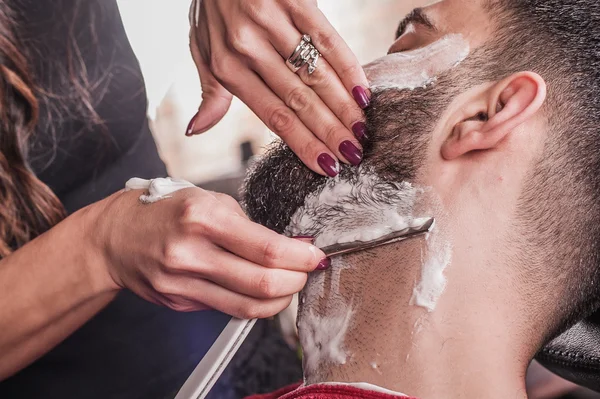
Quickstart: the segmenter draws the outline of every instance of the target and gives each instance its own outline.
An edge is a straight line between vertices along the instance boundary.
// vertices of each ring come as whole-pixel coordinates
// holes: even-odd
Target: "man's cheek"
[[[438,76],[446,72],[460,63],[469,55],[469,43],[460,35],[448,35],[424,47],[400,53],[393,53],[372,62],[364,67],[370,82],[372,92],[376,92],[389,89],[402,90],[413,90],[421,87],[425,87],[434,82]]]

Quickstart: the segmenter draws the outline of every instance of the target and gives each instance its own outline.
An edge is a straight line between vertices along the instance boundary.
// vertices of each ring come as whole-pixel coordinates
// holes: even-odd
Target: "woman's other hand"
[[[368,107],[367,79],[356,57],[319,9],[316,0],[194,0],[191,11],[191,48],[200,76],[203,92],[203,99],[198,113],[191,121],[186,134],[192,135],[204,132],[220,121],[229,108],[233,94],[248,105],[270,129],[281,137],[309,168],[320,174],[335,176],[339,170],[338,160],[357,166],[362,160],[362,143],[366,139],[363,113],[361,109]],[[315,72],[310,75],[306,64],[294,74],[287,61],[301,41],[303,34],[310,35],[312,43],[321,54]]]
[[[295,294],[304,287],[308,273],[319,267],[326,267],[328,263],[321,251],[308,243],[279,235],[249,220],[233,198],[196,188],[190,188],[174,193],[172,197],[149,205],[141,204],[138,200],[141,191],[120,192],[86,211],[93,218],[90,224],[95,226],[93,243],[104,256],[108,271],[107,278],[118,288],[127,288],[148,301],[179,311],[192,311],[210,308],[241,318],[261,318],[273,316],[287,307]]]

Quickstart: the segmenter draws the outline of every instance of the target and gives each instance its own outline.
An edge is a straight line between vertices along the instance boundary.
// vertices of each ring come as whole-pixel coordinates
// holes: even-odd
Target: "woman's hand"
[[[307,279],[307,273],[318,267],[327,267],[325,255],[317,248],[307,243],[279,235],[249,220],[235,200],[227,196],[206,191],[199,188],[191,188],[174,193],[172,197],[149,205],[138,203],[139,191],[117,193],[88,211],[94,218],[91,223],[95,223],[95,244],[104,255],[109,273],[116,286],[129,289],[145,299],[178,311],[191,311],[212,308],[240,318],[262,318],[274,315],[287,307],[293,295],[303,288]]]
[[[200,76],[203,92],[203,100],[198,113],[191,121],[186,134],[192,135],[204,132],[220,121],[229,108],[233,95],[237,96],[251,108],[270,129],[281,137],[309,168],[318,173],[334,176],[339,172],[338,159],[357,166],[362,160],[362,143],[366,138],[362,109],[368,107],[369,99],[366,89],[368,81],[356,57],[319,9],[316,0],[194,0],[191,11],[191,48]],[[306,64],[294,74],[286,63],[300,42],[304,33],[310,35],[313,44],[321,53],[316,70],[310,75]]]

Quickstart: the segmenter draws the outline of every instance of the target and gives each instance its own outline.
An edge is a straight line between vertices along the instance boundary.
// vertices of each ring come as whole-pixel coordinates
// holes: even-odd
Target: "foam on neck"
[[[304,205],[294,214],[286,231],[286,235],[310,235],[316,238],[315,246],[323,247],[338,243],[372,240],[394,231],[403,229],[421,222],[420,218],[413,217],[414,204],[424,191],[407,182],[396,183],[385,181],[365,168],[360,168],[357,172],[349,177],[338,176],[334,179],[330,179],[322,189],[306,198]],[[305,372],[310,374],[326,363],[345,364],[346,360],[351,354],[347,353],[344,342],[348,330],[352,324],[354,306],[339,295],[341,272],[349,267],[341,256],[333,259],[329,280],[325,280],[326,273],[314,273],[309,276],[309,281],[302,295],[301,304],[302,311],[298,321],[300,340],[305,353],[304,364]],[[315,311],[317,302],[326,295],[326,288],[333,295],[329,300],[332,310],[326,315],[321,315]]]

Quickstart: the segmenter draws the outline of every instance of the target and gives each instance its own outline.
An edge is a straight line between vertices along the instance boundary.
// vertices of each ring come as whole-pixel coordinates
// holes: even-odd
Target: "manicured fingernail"
[[[340,152],[352,165],[357,166],[362,162],[363,155],[361,150],[360,150],[350,141],[345,141],[340,144],[339,149]]]
[[[317,160],[319,165],[328,176],[333,177],[337,176],[340,171],[340,166],[338,162],[332,158],[329,154],[324,153],[319,156]]]
[[[199,112],[197,112],[193,117],[189,123],[187,127],[185,135],[188,136],[188,137],[193,135],[195,127],[196,120],[198,116]]]
[[[315,270],[322,271],[329,269],[331,266],[331,260],[328,258],[326,258],[322,260],[321,261]]]
[[[311,236],[293,236],[292,239],[294,239],[310,244],[314,244],[315,238]]]
[[[366,126],[364,122],[359,121],[359,122],[354,123],[352,126],[352,130],[356,138],[358,139],[361,144],[365,144],[368,140],[368,137],[366,133]]]
[[[367,108],[370,104],[370,100],[366,91],[363,87],[359,86],[357,86],[353,88],[352,93],[355,100],[362,109],[363,109]]]

